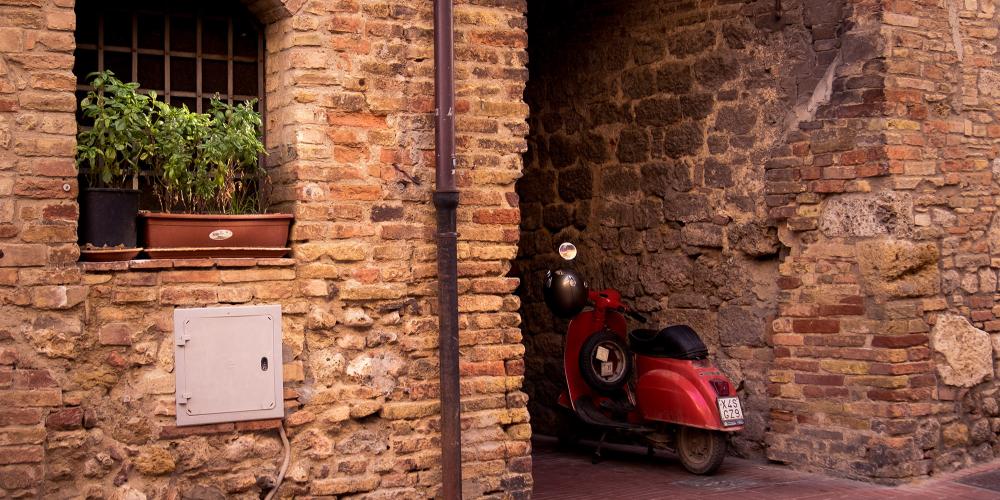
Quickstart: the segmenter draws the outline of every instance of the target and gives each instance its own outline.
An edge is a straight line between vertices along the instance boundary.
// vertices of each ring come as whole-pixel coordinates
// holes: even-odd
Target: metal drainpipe
[[[456,209],[460,200],[454,177],[455,167],[454,43],[453,12],[452,0],[434,0],[435,126],[436,184],[433,200],[436,210],[437,229],[439,298],[439,345],[442,471],[442,493],[445,500],[461,500],[462,486],[458,322]]]

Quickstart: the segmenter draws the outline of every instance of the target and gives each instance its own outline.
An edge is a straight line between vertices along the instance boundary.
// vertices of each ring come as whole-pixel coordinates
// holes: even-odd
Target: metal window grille
[[[167,103],[201,112],[209,110],[209,100],[216,95],[229,104],[258,98],[257,110],[264,113],[264,30],[238,1],[177,2],[135,2],[80,0],[76,7],[77,20],[74,74],[77,78],[78,102],[89,89],[87,75],[95,71],[112,70],[120,80],[139,82],[143,92],[153,90]]]

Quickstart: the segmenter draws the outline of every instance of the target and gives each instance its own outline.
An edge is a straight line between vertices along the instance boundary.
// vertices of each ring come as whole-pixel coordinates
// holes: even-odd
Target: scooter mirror
[[[567,242],[563,242],[558,248],[558,252],[560,256],[565,260],[570,261],[574,259],[577,255],[577,249],[573,243]]]

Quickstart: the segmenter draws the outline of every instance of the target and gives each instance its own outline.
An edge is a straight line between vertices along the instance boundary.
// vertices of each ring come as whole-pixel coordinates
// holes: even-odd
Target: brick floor
[[[813,474],[797,472],[783,466],[764,464],[728,457],[719,472],[712,476],[697,476],[686,472],[672,454],[660,452],[649,458],[641,448],[613,446],[606,448],[604,461],[596,465],[591,464],[590,455],[592,448],[585,445],[570,451],[559,450],[553,440],[542,437],[533,441],[534,500],[587,499],[688,499],[709,500],[844,499],[973,500],[1000,499],[1000,492],[954,482],[969,475],[1000,468],[999,461],[927,481],[896,487],[889,487]]]

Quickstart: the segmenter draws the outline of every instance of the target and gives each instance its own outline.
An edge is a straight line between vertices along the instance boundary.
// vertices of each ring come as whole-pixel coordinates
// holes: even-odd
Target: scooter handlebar
[[[648,321],[646,317],[639,313],[633,310],[626,308],[623,312],[628,316],[634,319],[639,322],[644,324]]]

